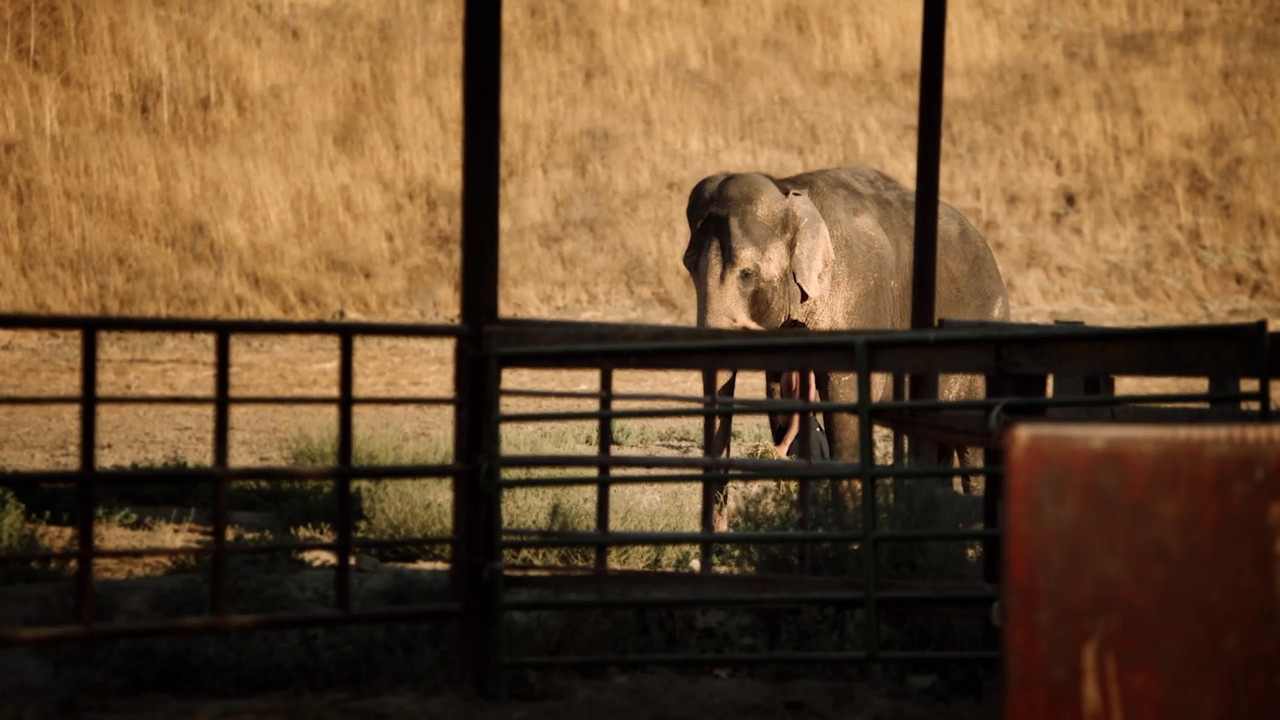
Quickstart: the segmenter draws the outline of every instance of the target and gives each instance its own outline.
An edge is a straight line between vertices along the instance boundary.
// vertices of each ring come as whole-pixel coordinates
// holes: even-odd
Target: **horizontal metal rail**
[[[570,475],[542,477],[517,477],[500,480],[499,488],[525,488],[643,484],[689,484],[711,481],[758,482],[807,479],[837,481],[862,477],[868,475],[874,479],[921,479],[945,477],[971,477],[999,472],[1000,468],[993,466],[969,467],[955,467],[942,465],[902,467],[888,466],[876,466],[867,473],[862,473],[857,464],[821,461],[802,463],[781,460],[772,462],[788,466],[776,472],[724,472],[672,473],[649,475],[612,475],[608,477],[585,475],[574,476]],[[548,462],[546,466],[556,466],[555,462]]]
[[[601,358],[630,355],[655,355],[682,352],[705,355],[718,352],[745,353],[763,350],[787,353],[841,347],[863,340],[871,347],[956,344],[970,342],[1051,341],[1087,338],[1155,340],[1182,337],[1255,339],[1259,331],[1266,332],[1265,320],[1248,323],[1138,327],[1103,327],[1082,325],[1008,326],[973,328],[944,328],[928,330],[870,330],[848,331],[800,330],[730,330],[676,326],[638,326],[634,334],[638,337],[648,335],[653,339],[641,340],[626,339],[627,332],[599,332],[591,340],[590,324],[565,323],[557,329],[566,342],[556,342],[557,332],[542,330],[535,333],[513,326],[498,325],[487,329],[491,349],[504,367],[517,366],[521,359],[557,356],[565,360],[584,358],[598,363]]]
[[[825,592],[817,593],[797,592],[762,594],[702,594],[683,596],[601,597],[505,598],[500,601],[503,609],[519,611],[543,611],[589,609],[649,609],[697,607],[756,608],[783,606],[812,605],[847,606],[864,604],[873,593],[865,591],[851,592]],[[878,591],[873,594],[881,605],[919,605],[923,604],[956,605],[987,605],[1000,597],[993,589],[963,592],[952,591],[938,592],[910,592]]]
[[[100,395],[97,400],[98,405],[151,405],[155,404],[174,405],[206,405],[221,402],[218,398],[209,396],[177,395],[173,396],[147,395]],[[332,405],[339,402],[339,397],[301,395],[297,396],[232,396],[225,401],[231,404],[256,405]],[[371,396],[351,399],[354,405],[453,405],[456,401],[453,397]],[[0,405],[44,405],[77,404],[83,400],[80,396],[0,396]]]
[[[576,321],[504,318],[488,330],[497,346],[513,355],[522,348],[534,345],[576,345],[610,343],[648,343],[656,341],[702,341],[767,339],[770,344],[793,347],[796,340],[805,342],[814,337],[841,337],[901,334],[905,331],[892,330],[862,331],[854,334],[847,331],[816,331],[805,329],[779,329],[766,332],[692,327],[684,325],[588,322]],[[1100,327],[1081,324],[1046,324],[958,320],[942,318],[937,331],[948,332],[963,330],[1008,334],[1015,330],[1023,331],[1027,336],[1063,337],[1045,334],[1050,329],[1086,335],[1100,331],[1122,332],[1154,330],[1177,333],[1214,328],[1216,332],[1224,328],[1252,328],[1262,330],[1263,322],[1202,326],[1192,325],[1151,328],[1141,327]],[[1267,364],[1272,368],[1272,376],[1280,374],[1280,332],[1268,332]]]
[[[465,333],[465,326],[458,324],[393,323],[342,321],[308,321],[196,318],[160,318],[146,317],[14,314],[0,313],[0,329],[13,330],[52,330],[118,332],[205,333],[227,332],[239,334],[296,335],[329,335],[348,334],[370,336],[432,337],[456,338]]]
[[[999,531],[992,529],[955,530],[877,530],[870,533],[860,531],[743,531],[728,533],[680,532],[626,532],[612,531],[606,534],[587,531],[570,531],[548,532],[549,537],[526,539],[504,539],[501,543],[502,548],[515,549],[651,545],[694,545],[709,542],[719,545],[866,542],[869,538],[876,542],[959,541],[980,540],[999,536]]]
[[[693,654],[662,654],[508,657],[502,664],[509,669],[664,666],[680,667],[780,665],[778,666],[861,664],[872,660],[887,663],[975,661],[998,662],[1001,658],[999,651],[882,651],[875,653],[860,651],[827,651],[791,652],[774,651],[754,653]]]
[[[0,647],[45,645],[86,640],[113,640],[209,634],[232,631],[283,630],[367,624],[435,620],[455,617],[462,612],[461,606],[450,601],[381,609],[346,612],[332,611],[260,615],[228,615],[224,617],[194,617],[144,623],[116,624],[99,624],[88,628],[80,626],[63,626],[0,629]]]
[[[934,373],[1048,373],[1069,371],[1082,375],[1107,373],[1123,375],[1201,376],[1229,368],[1242,377],[1255,378],[1280,372],[1280,353],[1269,353],[1265,321],[1250,324],[1129,328],[1104,328],[1062,325],[1038,328],[839,332],[670,330],[636,342],[582,341],[582,334],[564,333],[564,341],[496,327],[489,331],[492,347],[504,367],[592,368],[604,362],[621,369],[705,370],[732,367],[744,370],[790,370],[795,357],[803,356],[810,369],[822,371],[853,371],[855,345],[865,343],[870,353],[869,369],[874,372]]]
[[[176,485],[185,481],[195,484],[218,480],[275,482],[290,481],[323,481],[338,478],[391,480],[445,479],[454,476],[461,470],[457,464],[426,464],[422,465],[354,466],[276,466],[219,468],[155,468],[99,469],[92,474],[98,484],[155,485]],[[86,474],[81,470],[43,470],[39,471],[0,471],[0,486],[73,483]]]
[[[1002,407],[1032,408],[1083,407],[1191,403],[1204,403],[1226,401],[1258,401],[1264,399],[1264,393],[1252,391],[1221,393],[1172,393],[1105,396],[1078,396],[1035,398],[1007,398],[995,397],[979,400],[886,401],[869,403],[871,412],[882,412],[922,410],[990,410]],[[715,416],[731,414],[738,415],[761,415],[771,413],[819,412],[828,411],[854,412],[860,409],[860,403],[774,401],[740,409],[732,407],[622,410],[601,411],[597,410],[515,413],[501,414],[498,419],[504,423],[558,422],[590,420],[603,418],[624,419],[644,419]]]
[[[558,399],[585,399],[598,400],[604,398],[609,398],[615,401],[663,401],[687,403],[703,403],[708,401],[708,397],[659,393],[633,393],[576,391],[524,389],[501,389],[501,396]]]
[[[791,462],[791,469],[774,472],[715,472],[643,475],[616,475],[604,478],[588,475],[575,476],[571,475],[543,477],[517,477],[500,480],[499,488],[534,488],[547,487],[651,484],[655,485],[700,483],[704,481],[763,482],[799,480],[840,481],[868,476],[873,479],[920,479],[981,476],[999,472],[1001,468],[993,466],[971,467],[957,467],[941,465],[920,465],[908,467],[885,465],[876,466],[866,473],[861,472],[856,463],[847,463],[816,461],[805,463]],[[781,464],[789,461],[769,461]]]
[[[328,543],[260,543],[239,545],[228,544],[222,549],[207,545],[193,546],[134,548],[108,548],[94,547],[94,559],[115,559],[155,557],[211,556],[218,552],[230,555],[258,555],[289,552],[302,552],[315,550],[337,552],[340,548],[338,542]],[[352,549],[380,549],[451,544],[457,541],[456,536],[431,536],[412,538],[354,538],[351,543]],[[34,562],[77,559],[80,555],[77,550],[4,554],[0,558],[0,564]]]

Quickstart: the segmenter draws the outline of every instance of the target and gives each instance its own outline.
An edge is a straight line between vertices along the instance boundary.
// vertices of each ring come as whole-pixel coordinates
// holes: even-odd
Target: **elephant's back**
[[[895,267],[891,273],[899,277],[898,288],[903,297],[897,299],[904,308],[909,307],[910,279],[914,240],[915,192],[879,170],[865,167],[842,167],[804,173],[775,181],[784,193],[794,188],[808,193],[828,223],[854,225],[854,218],[871,217],[882,228],[892,250],[885,257],[892,257]],[[956,208],[941,202],[939,208],[937,316],[956,319],[1008,320],[1008,303],[1006,289],[991,249],[977,229]]]
[[[774,181],[784,194],[791,190],[800,190],[806,192],[824,215],[871,214],[883,223],[887,221],[897,224],[912,222],[914,211],[914,193],[888,175],[876,169],[864,167],[843,167],[812,171]]]

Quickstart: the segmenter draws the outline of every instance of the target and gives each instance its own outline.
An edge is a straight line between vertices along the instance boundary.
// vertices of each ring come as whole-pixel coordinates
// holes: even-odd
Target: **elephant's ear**
[[[694,187],[689,196],[686,213],[689,226],[691,231],[695,230],[709,210],[716,191],[722,182],[728,175],[724,174],[716,174],[707,177],[702,180]]]
[[[726,174],[715,174],[705,178],[696,185],[691,192],[688,201],[686,214],[691,236],[684,258],[684,265],[692,273],[696,272],[699,256],[702,251],[701,244],[697,242],[696,232],[699,226],[710,210],[716,191],[721,183],[727,176]]]
[[[794,231],[794,242],[791,259],[794,276],[804,295],[810,298],[819,297],[825,294],[830,281],[834,250],[828,226],[815,205],[807,194],[793,190],[788,195],[786,201],[789,220]]]

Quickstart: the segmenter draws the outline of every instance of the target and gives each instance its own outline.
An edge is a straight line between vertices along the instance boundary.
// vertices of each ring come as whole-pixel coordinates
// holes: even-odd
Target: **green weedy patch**
[[[31,513],[10,487],[0,487],[0,554],[17,554],[43,552],[50,550],[40,540],[33,529]],[[60,575],[63,563],[48,561],[22,563],[10,562],[0,563],[0,582],[9,583],[32,582],[51,578]]]
[[[211,496],[207,483],[137,484],[101,482],[95,486],[97,505],[94,518],[99,522],[112,525],[130,526],[138,522],[138,517],[128,508],[143,506],[199,507],[209,505]],[[72,525],[76,523],[77,491],[72,482],[42,485],[29,485],[15,489],[14,494],[27,508],[28,515],[54,525]],[[158,464],[140,463],[112,466],[107,470],[176,470],[199,467],[179,457],[171,457]]]
[[[0,487],[0,551],[7,552],[17,552],[19,547],[23,544],[27,533],[25,528],[26,516],[26,509],[24,504],[18,500],[11,489],[7,487]]]
[[[360,480],[352,484],[358,510],[357,533],[363,537],[399,539],[447,536],[452,532],[452,484],[449,478]],[[510,488],[503,492],[504,527],[520,531],[512,536],[536,536],[539,532],[588,531],[595,528],[596,490],[594,485]],[[697,488],[693,486],[617,486],[611,492],[611,521],[614,530],[685,531],[697,529]],[[510,455],[591,455],[598,446],[598,429],[594,423],[567,423],[547,426],[505,428],[501,438],[503,453]],[[415,444],[400,442],[389,433],[357,435],[353,444],[353,462],[366,466],[447,463],[452,459],[451,438],[433,435]],[[635,568],[684,568],[695,551],[693,547],[635,547],[619,547],[610,551],[611,565]],[[553,565],[589,563],[594,556],[593,548],[508,549],[503,560],[512,565]],[[336,440],[331,433],[299,433],[292,441],[288,454],[296,465],[324,465],[336,462]],[[619,445],[688,440],[684,434],[619,423],[615,425],[615,440]],[[377,554],[383,560],[448,560],[448,545],[379,550]],[[504,471],[504,478],[591,477],[595,471],[584,468],[514,468]],[[286,524],[293,528],[300,517],[292,516]]]

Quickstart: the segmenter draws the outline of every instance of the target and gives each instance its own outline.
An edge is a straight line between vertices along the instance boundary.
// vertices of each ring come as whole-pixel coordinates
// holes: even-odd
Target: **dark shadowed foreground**
[[[943,702],[929,697],[929,689],[902,691],[915,697],[893,697],[865,685],[808,681],[774,682],[735,678],[698,678],[655,672],[617,675],[610,679],[536,684],[527,689],[544,697],[537,699],[515,699],[503,705],[449,694],[431,696],[406,692],[372,697],[279,695],[248,700],[173,701],[159,696],[112,703],[91,710],[73,711],[76,716],[99,718],[163,718],[239,720],[278,718],[386,718],[467,718],[477,720],[515,718],[530,720],[572,718],[598,718],[683,720],[803,718],[807,720],[843,719],[888,720],[944,717],[962,720],[999,717],[996,702]],[[47,717],[48,707],[0,711],[1,719]]]

